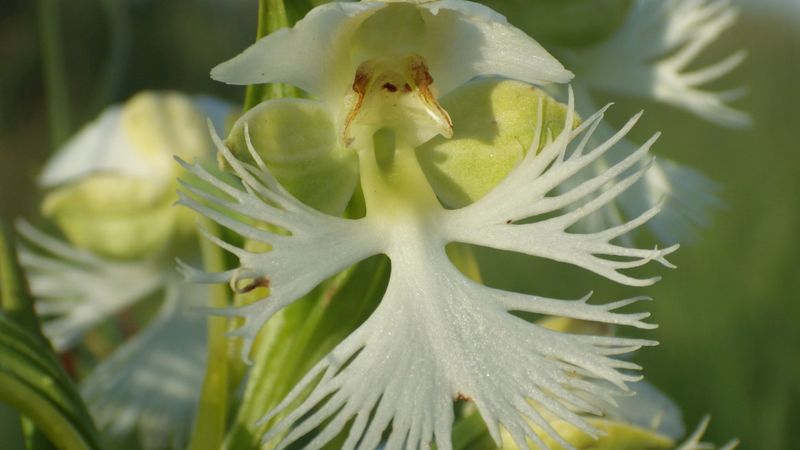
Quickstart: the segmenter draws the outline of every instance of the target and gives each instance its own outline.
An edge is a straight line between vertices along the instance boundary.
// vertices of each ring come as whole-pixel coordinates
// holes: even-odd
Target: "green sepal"
[[[463,86],[441,99],[441,104],[453,120],[454,138],[437,137],[417,148],[416,152],[421,166],[438,197],[447,207],[454,208],[462,207],[482,197],[498,184],[526,154],[532,143],[536,125],[539,103],[542,107],[544,137],[549,133],[555,136],[562,130],[566,115],[566,107],[535,87],[519,82],[488,79],[476,81]]]
[[[246,123],[255,150],[268,166],[270,171],[287,190],[300,200],[316,209],[337,216],[342,213],[350,200],[358,182],[358,161],[356,152],[339,146],[332,117],[320,102],[301,99],[278,99],[262,103],[250,110],[237,121],[225,143],[239,159],[253,161],[247,148],[244,131]]]

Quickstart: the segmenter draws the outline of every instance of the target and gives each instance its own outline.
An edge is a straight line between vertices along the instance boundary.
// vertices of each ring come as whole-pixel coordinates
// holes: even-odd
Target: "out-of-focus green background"
[[[743,47],[750,51],[746,64],[720,84],[728,87],[746,85],[752,93],[737,105],[753,114],[755,125],[751,131],[729,131],[701,121],[685,113],[657,105],[644,105],[619,99],[613,118],[618,121],[643,106],[649,111],[635,133],[641,139],[659,129],[665,132],[655,151],[704,171],[722,184],[725,207],[716,214],[713,226],[701,232],[697,243],[683,248],[672,258],[680,269],[668,272],[651,266],[646,270],[665,272],[663,281],[653,287],[637,290],[618,287],[578,270],[518,258],[510,265],[483,264],[485,276],[490,283],[545,295],[577,297],[594,288],[597,299],[610,300],[646,293],[657,300],[645,305],[661,328],[643,335],[661,341],[661,346],[645,350],[638,356],[648,379],[673,397],[683,409],[688,428],[692,428],[706,412],[714,415],[708,439],[719,443],[738,435],[744,449],[799,449],[797,425],[800,421],[800,132],[800,17],[771,13],[759,14],[758,7],[745,13],[739,24],[709,51],[709,59]],[[153,1],[73,0],[61,3],[61,41],[68,79],[71,127],[76,127],[93,117],[106,102],[121,101],[140,89],[170,89],[219,95],[239,102],[244,90],[216,84],[206,76],[211,67],[235,54],[251,41],[255,31],[256,1],[188,0]],[[36,7],[52,0],[2,0],[0,7],[0,214],[6,217],[35,214],[37,194],[33,179],[50,151]],[[106,69],[112,53],[118,61],[109,73]]]

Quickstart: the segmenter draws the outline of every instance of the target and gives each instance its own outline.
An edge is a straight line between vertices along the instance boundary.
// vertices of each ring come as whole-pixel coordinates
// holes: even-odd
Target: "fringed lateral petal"
[[[179,203],[189,207],[247,238],[269,246],[269,251],[255,252],[235,247],[204,232],[204,236],[239,258],[240,266],[237,270],[219,274],[210,274],[184,267],[183,271],[191,281],[213,283],[225,280],[240,292],[248,292],[258,288],[269,288],[268,295],[252,305],[227,311],[228,315],[243,316],[247,321],[233,334],[245,338],[244,355],[249,355],[251,341],[267,320],[278,311],[306,294],[322,281],[361,260],[378,252],[379,247],[376,235],[363,220],[348,220],[323,214],[303,204],[289,194],[270,174],[248,140],[248,145],[258,167],[250,166],[236,159],[212,129],[213,137],[219,151],[230,165],[241,182],[241,186],[231,186],[197,164],[191,165],[183,163],[187,170],[218,190],[212,194],[184,183],[186,191],[180,192]],[[243,218],[233,218],[223,210],[240,214]]]
[[[748,115],[731,107],[726,103],[742,96],[743,90],[714,92],[701,89],[700,86],[717,80],[734,70],[745,58],[745,52],[739,51],[722,60],[699,69],[687,69],[697,56],[735,22],[738,13],[729,0],[666,0],[662,1],[636,0],[625,24],[609,40],[571,55],[578,75],[576,81],[601,90],[657,100],[685,109],[711,122],[730,127],[742,127],[751,124]]]
[[[449,236],[452,240],[537,256],[576,265],[626,285],[641,286],[652,284],[659,278],[638,279],[622,274],[620,270],[641,266],[654,260],[671,267],[664,257],[678,248],[676,246],[660,249],[634,249],[611,242],[647,222],[660,211],[662,205],[658,204],[628,222],[602,230],[583,234],[568,232],[576,223],[603,208],[642,178],[649,168],[647,154],[657,135],[622,160],[596,175],[581,182],[565,192],[547,196],[588,166],[596,161],[623,139],[638,119],[638,115],[631,119],[619,132],[588,150],[586,145],[593,142],[591,137],[603,115],[602,110],[589,118],[573,131],[568,125],[563,132],[539,152],[535,151],[541,138],[541,118],[532,145],[532,149],[513,171],[495,189],[478,201],[467,207],[450,213]],[[519,224],[515,222],[562,210],[570,211],[531,223]],[[573,119],[573,101],[570,95],[570,108],[565,124],[571,124]],[[575,139],[583,134],[581,141]],[[572,142],[578,143],[569,149]]]
[[[162,288],[169,276],[169,270],[150,261],[126,263],[110,261],[88,252],[73,247],[65,242],[41,232],[26,222],[21,221],[17,223],[18,232],[27,240],[29,245],[20,246],[20,259],[28,274],[32,292],[37,299],[37,308],[47,320],[44,325],[44,331],[57,350],[62,350],[72,345],[90,328]]]

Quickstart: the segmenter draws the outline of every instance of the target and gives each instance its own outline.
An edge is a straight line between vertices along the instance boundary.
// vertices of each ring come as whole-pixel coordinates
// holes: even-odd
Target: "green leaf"
[[[208,359],[202,393],[189,448],[191,450],[218,450],[224,441],[228,415],[231,371],[228,362],[227,320],[223,317],[209,317],[208,322]],[[200,243],[204,266],[208,271],[222,271],[226,269],[223,250],[208,240],[200,238]],[[230,300],[226,286],[222,285],[209,286],[211,300],[209,306],[217,308],[225,308],[229,306]],[[216,224],[206,220],[202,224],[209,232],[219,236],[220,230]]]
[[[16,250],[8,227],[0,221],[0,305],[3,309],[0,313],[0,401],[11,405],[36,426],[26,426],[29,440],[34,443],[34,448],[42,448],[39,430],[58,448],[66,450],[99,449],[96,429],[84,404],[72,382],[61,368],[49,343],[42,335],[38,319],[33,308],[33,301],[16,257]]]
[[[96,430],[86,408],[71,381],[59,366],[51,349],[37,337],[13,322],[6,315],[0,315],[0,401],[7,403],[32,420],[38,428],[60,449],[72,450],[99,449]]]

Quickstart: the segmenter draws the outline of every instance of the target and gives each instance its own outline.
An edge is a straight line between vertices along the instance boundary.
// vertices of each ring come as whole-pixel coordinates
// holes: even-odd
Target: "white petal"
[[[744,53],[738,52],[723,60],[700,69],[687,71],[687,67],[702,51],[735,22],[737,11],[727,0],[669,0],[661,1],[637,0],[625,24],[608,40],[588,48],[575,51],[571,56],[578,76],[575,80],[600,90],[657,100],[685,109],[705,119],[725,126],[738,127],[749,125],[749,116],[728,106],[727,102],[740,96],[740,91],[714,92],[703,90],[697,86],[719,79],[729,73],[743,61]]]
[[[381,3],[345,3],[333,2],[314,8],[292,28],[279,30],[262,39],[234,58],[215,67],[211,72],[211,78],[227,83],[243,85],[278,82],[294,85],[327,102],[342,102],[347,89],[353,81],[354,71],[349,54],[352,35],[356,32],[358,25],[375,12],[386,6]]]
[[[109,107],[95,120],[86,125],[54,154],[45,166],[37,181],[42,188],[50,188],[79,179],[87,175],[106,172],[154,180],[167,177],[174,166],[172,159],[172,150],[189,152],[195,154],[201,153],[206,143],[205,135],[194,133],[197,129],[186,117],[197,112],[210,117],[217,123],[222,124],[232,108],[229,103],[207,96],[189,98],[177,93],[151,93],[146,92],[138,95],[126,103]],[[197,148],[169,148],[160,155],[138,147],[131,135],[130,123],[126,125],[126,114],[130,114],[132,104],[136,109],[152,101],[158,102],[154,110],[165,113],[166,117],[152,118],[152,123],[141,123],[140,118],[127,120],[135,126],[144,127],[147,132],[173,136],[177,141],[170,142],[164,146],[191,147]],[[157,127],[182,126],[178,129],[164,130]]]
[[[469,2],[446,1],[422,4],[432,13],[423,15],[426,22],[426,34],[425,45],[422,55],[427,61],[442,96],[475,77],[485,75],[495,75],[534,84],[565,83],[572,79],[572,74],[531,37],[508,23],[503,17],[486,7]]]
[[[202,307],[206,291],[204,287],[190,286],[176,283],[170,285],[158,315],[137,335],[125,343],[108,358],[102,361],[82,383],[82,392],[99,427],[103,432],[118,438],[136,433],[145,450],[164,450],[172,448],[184,448],[194,420],[204,377],[206,356],[206,319],[203,314],[193,311],[192,303]]]
[[[20,246],[20,260],[28,275],[32,293],[37,299],[37,310],[48,319],[44,325],[44,332],[58,351],[74,344],[87,330],[162,288],[172,271],[152,261],[124,263],[107,260],[88,252],[77,249],[36,229],[26,222],[18,222],[17,230],[33,246]]]
[[[122,129],[121,114],[121,107],[116,106],[108,109],[97,119],[83,128],[61,148],[57,152],[46,164],[39,178],[40,187],[46,188],[53,187],[81,177],[93,172],[108,171],[143,176],[149,173],[147,162],[140,157],[131,143],[126,137]]]

